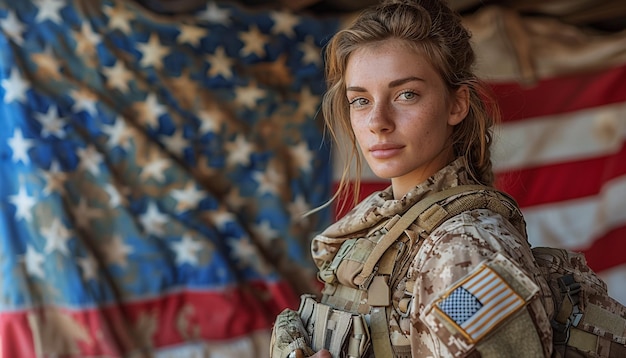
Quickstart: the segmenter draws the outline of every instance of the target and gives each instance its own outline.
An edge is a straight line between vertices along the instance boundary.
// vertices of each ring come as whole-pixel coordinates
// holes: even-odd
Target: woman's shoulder
[[[459,260],[465,260],[470,253],[479,256],[475,260],[479,260],[483,256],[489,256],[495,252],[518,253],[521,248],[530,248],[525,234],[520,232],[511,222],[498,213],[489,209],[481,208],[462,212],[446,220],[434,230],[422,244],[421,253],[426,256],[447,257],[441,253],[446,252],[455,257],[460,256]],[[458,250],[461,248],[466,250]]]

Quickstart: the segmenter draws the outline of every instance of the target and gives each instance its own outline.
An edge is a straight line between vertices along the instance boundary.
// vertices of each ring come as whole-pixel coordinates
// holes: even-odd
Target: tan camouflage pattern
[[[301,320],[298,312],[290,309],[284,309],[277,317],[272,332],[270,346],[270,358],[285,358],[293,351],[300,348],[306,357],[315,354],[310,347],[309,336]]]
[[[394,351],[399,356],[405,356],[410,347],[410,357],[456,357],[489,356],[494,352],[522,352],[536,346],[546,356],[551,356],[552,346],[551,327],[548,318],[552,311],[545,308],[539,294],[529,298],[526,307],[500,324],[497,330],[506,333],[506,343],[499,339],[490,339],[496,333],[487,335],[484,340],[470,344],[458,336],[440,337],[420,317],[425,307],[483,262],[499,253],[520,267],[529,280],[533,281],[542,292],[549,292],[548,286],[537,268],[526,237],[500,216],[488,210],[481,209],[463,213],[447,221],[432,233],[422,249],[423,242],[413,245],[407,274],[392,284],[392,298],[393,308],[389,317],[389,332]],[[465,184],[474,184],[464,167],[461,159],[457,159],[400,199],[394,199],[390,188],[370,195],[348,214],[314,238],[312,245],[312,256],[319,269],[330,265],[342,243],[348,239],[366,236],[371,231],[396,215],[401,214],[430,193]],[[406,232],[408,236],[417,237],[416,227],[410,227]],[[420,247],[425,254],[417,256]]]
[[[557,351],[556,357],[568,356],[575,357],[626,357],[626,307],[609,296],[606,283],[599,278],[587,264],[584,255],[566,250],[553,248],[539,247],[533,249],[534,255],[539,266],[547,279],[553,294],[553,298],[558,307],[563,300],[560,287],[557,281],[559,277],[568,274],[573,274],[575,280],[582,287],[578,295],[580,301],[578,305],[582,313],[580,322],[574,327],[570,327],[570,337],[567,348],[562,345],[554,346]],[[567,354],[562,350],[567,349]]]

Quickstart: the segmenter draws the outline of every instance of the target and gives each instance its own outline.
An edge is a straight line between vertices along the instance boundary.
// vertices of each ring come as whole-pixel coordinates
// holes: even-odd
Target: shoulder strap
[[[377,264],[386,251],[409,226],[416,221],[420,229],[420,234],[427,236],[437,227],[446,220],[463,212],[479,208],[487,208],[502,215],[511,221],[521,233],[525,235],[525,225],[517,207],[515,200],[507,194],[490,187],[482,185],[460,185],[429,195],[411,207],[385,235],[375,247],[365,263],[361,273],[355,279],[355,283],[359,284],[367,279],[372,273]],[[460,194],[465,194],[458,199],[444,205],[438,205],[448,198]],[[493,195],[470,195],[480,191],[493,193]]]

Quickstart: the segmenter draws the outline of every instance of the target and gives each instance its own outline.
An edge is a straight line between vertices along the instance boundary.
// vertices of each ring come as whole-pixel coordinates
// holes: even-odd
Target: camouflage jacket
[[[428,239],[418,241],[411,249],[406,274],[394,281],[391,288],[393,307],[388,317],[390,338],[395,355],[402,357],[494,357],[512,354],[531,357],[550,356],[552,351],[552,336],[549,318],[554,310],[543,302],[542,293],[550,290],[537,267],[525,236],[499,215],[487,209],[478,209],[465,212],[448,220],[432,232]],[[464,184],[473,184],[459,158],[399,199],[394,199],[390,189],[375,193],[364,200],[348,214],[313,239],[312,256],[319,269],[329,264],[344,241],[373,234],[372,228],[379,227],[397,214],[401,214],[430,193]],[[501,291],[491,297],[496,290],[485,290],[481,293],[475,288],[489,281]],[[408,299],[407,312],[402,311],[400,303]],[[416,228],[409,226],[405,233],[411,236]],[[519,294],[521,286],[526,295]]]

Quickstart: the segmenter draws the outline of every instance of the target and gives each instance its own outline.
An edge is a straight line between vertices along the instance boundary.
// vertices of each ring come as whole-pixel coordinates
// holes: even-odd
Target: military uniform
[[[404,233],[407,240],[405,259],[396,258],[394,272],[401,272],[400,276],[388,280],[392,302],[387,317],[389,338],[395,357],[491,357],[507,355],[534,357],[552,355],[552,334],[550,319],[553,309],[550,302],[543,302],[543,294],[550,290],[536,265],[524,232],[517,229],[498,214],[488,209],[477,209],[464,212],[445,221],[425,239],[419,237],[419,228],[411,224]],[[452,187],[473,183],[460,158],[399,199],[394,199],[390,188],[369,196],[348,214],[314,238],[312,245],[313,260],[322,273],[332,265],[337,254],[348,240],[367,243],[372,249],[396,218],[414,205],[433,193]],[[367,315],[372,312],[372,294],[356,295],[353,302],[337,293],[337,287],[364,287],[351,272],[360,264],[354,257],[345,260],[334,285],[326,285],[321,302],[333,307]],[[371,347],[367,356],[374,354]]]

